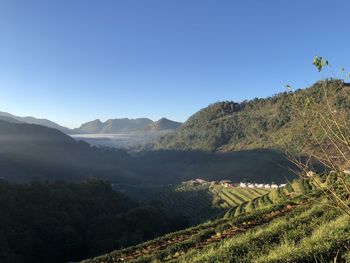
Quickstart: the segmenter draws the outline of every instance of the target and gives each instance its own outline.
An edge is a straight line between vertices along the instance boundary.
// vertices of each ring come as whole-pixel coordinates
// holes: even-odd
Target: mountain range
[[[66,134],[125,134],[133,132],[160,131],[170,131],[175,130],[180,127],[182,123],[163,118],[157,121],[153,121],[147,118],[141,118],[131,119],[127,118],[115,119],[110,119],[104,122],[103,122],[98,119],[82,124],[79,128],[74,129],[70,129],[62,126],[50,120],[46,119],[41,119],[29,116],[23,117],[18,116],[5,112],[0,112],[0,119],[3,120],[13,122],[17,122],[40,125],[59,130],[60,131]]]
[[[135,119],[124,118],[120,119],[110,119],[102,123],[99,119],[93,121],[82,124],[78,129],[74,129],[74,133],[79,133],[102,134],[126,134],[134,132],[157,131],[171,130],[175,130],[180,127],[182,123],[173,121],[163,118],[159,120],[154,122],[147,118],[137,118]]]

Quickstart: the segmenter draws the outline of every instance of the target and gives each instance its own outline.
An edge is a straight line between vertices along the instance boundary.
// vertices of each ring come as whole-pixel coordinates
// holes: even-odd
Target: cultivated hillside
[[[220,102],[212,104],[193,115],[174,133],[165,135],[152,145],[153,149],[192,150],[217,151],[231,151],[261,148],[282,148],[287,144],[291,142],[299,142],[299,145],[306,143],[308,139],[304,132],[302,123],[295,112],[293,111],[292,102],[293,96],[297,95],[301,101],[311,97],[319,102],[322,97],[321,93],[323,89],[320,81],[312,86],[304,90],[299,90],[293,93],[289,92],[281,93],[265,99],[256,99],[240,103],[236,103],[231,101]],[[337,84],[338,80],[330,80],[324,82],[327,86],[327,93],[330,103],[336,105],[337,108],[350,111],[350,105],[345,95]],[[350,89],[350,84],[344,84],[343,88],[347,90]]]
[[[212,220],[194,227],[179,231],[135,246],[120,250],[95,258],[82,261],[86,263],[145,262],[248,262],[272,263],[293,262],[348,262],[350,258],[349,246],[350,242],[350,221],[348,217],[337,210],[329,206],[312,184],[306,181],[296,180],[289,184],[285,188],[276,189],[264,195],[231,209],[216,220]]]

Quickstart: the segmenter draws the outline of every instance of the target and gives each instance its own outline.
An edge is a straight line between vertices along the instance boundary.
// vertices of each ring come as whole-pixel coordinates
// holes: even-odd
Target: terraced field
[[[282,189],[276,189],[264,195],[230,209],[221,218],[211,221],[132,247],[84,261],[84,263],[145,262],[275,262],[347,262],[350,258],[350,220],[338,211],[322,204],[323,200],[307,181],[298,180]]]
[[[242,188],[238,187],[234,188],[229,188],[216,184],[212,184],[208,183],[194,186],[184,183],[180,185],[168,190],[157,196],[157,200],[161,202],[163,209],[169,213],[183,216],[192,219],[192,223],[198,223],[211,218],[215,217],[229,209],[240,206],[241,204],[248,203],[253,200],[270,192],[266,189],[258,189]]]

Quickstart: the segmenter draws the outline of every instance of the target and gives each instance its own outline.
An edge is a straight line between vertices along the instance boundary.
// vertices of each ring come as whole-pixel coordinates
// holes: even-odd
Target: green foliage
[[[329,65],[328,59],[327,61],[325,58],[317,56],[315,56],[313,61],[313,65],[317,68],[319,72],[322,71],[323,67],[327,65]]]

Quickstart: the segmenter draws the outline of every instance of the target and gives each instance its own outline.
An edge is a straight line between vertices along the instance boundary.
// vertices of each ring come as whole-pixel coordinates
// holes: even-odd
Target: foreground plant
[[[350,112],[350,85],[345,82],[349,75],[342,79],[324,79],[318,82],[313,96],[304,97],[297,92],[293,94],[292,104],[297,118],[299,118],[303,126],[303,133],[299,136],[306,136],[307,139],[304,145],[297,144],[288,146],[287,156],[298,168],[297,172],[299,176],[308,180],[330,200],[332,205],[340,209],[350,217]],[[313,61],[314,66],[320,71],[327,67],[332,68],[326,59],[321,57],[316,56]],[[321,167],[324,173],[316,173],[315,171],[320,172]],[[331,101],[330,97],[330,93],[333,97]],[[343,68],[340,72],[344,72]]]

